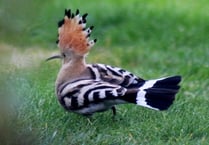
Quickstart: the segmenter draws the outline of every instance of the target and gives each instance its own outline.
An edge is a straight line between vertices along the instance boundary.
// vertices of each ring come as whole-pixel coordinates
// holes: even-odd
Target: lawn
[[[14,1],[1,0],[0,5],[0,83],[0,107],[0,145],[20,144],[23,145],[33,144],[38,145],[80,145],[90,145],[94,144],[103,145],[204,145],[209,144],[209,58],[209,12],[208,14],[209,5],[207,0],[201,0],[197,1],[191,0],[180,1],[154,0],[150,1],[142,0],[117,0],[113,1],[109,0],[103,1],[90,0],[87,2],[79,0],[75,1],[70,0],[58,1],[54,0],[48,1]],[[57,38],[57,21],[62,19],[65,7],[75,10],[79,8],[82,13],[88,12],[88,26],[95,25],[91,38],[97,38],[98,42],[89,54],[87,59],[89,63],[103,63],[124,68],[143,78],[148,79],[174,75],[182,75],[183,79],[180,90],[172,107],[167,111],[159,112],[132,105],[121,105],[117,107],[118,111],[116,118],[113,121],[111,111],[95,114],[90,120],[84,117],[65,111],[59,104],[55,96],[54,85],[55,79],[60,67],[60,60],[55,60],[48,62],[43,61],[48,57],[59,52],[55,42]]]

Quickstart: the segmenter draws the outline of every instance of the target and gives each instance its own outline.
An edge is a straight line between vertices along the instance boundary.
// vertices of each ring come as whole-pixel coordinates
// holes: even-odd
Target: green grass
[[[11,106],[12,110],[1,111],[6,117],[0,119],[0,144],[34,144],[55,145],[60,144],[64,145],[71,144],[75,145],[80,144],[86,145],[97,144],[110,144],[115,145],[119,144],[130,145],[139,144],[160,145],[164,144],[173,145],[205,145],[209,144],[209,98],[208,94],[209,88],[209,63],[208,59],[209,53],[209,16],[208,11],[209,5],[207,0],[201,0],[197,1],[189,0],[182,1],[178,0],[173,1],[159,0],[148,1],[142,0],[117,0],[95,1],[91,0],[86,2],[80,0],[76,1],[63,1],[62,3],[54,0],[45,2],[39,1],[34,2],[28,1],[24,6],[21,0],[18,2],[19,6],[11,5],[8,1],[2,0],[0,4],[1,9],[0,14],[0,27],[5,28],[0,30],[1,46],[1,59],[0,95],[5,97],[0,104],[9,104],[6,108]],[[163,112],[159,112],[132,105],[124,105],[118,106],[118,113],[114,121],[111,117],[111,111],[95,114],[90,122],[85,118],[72,113],[67,112],[58,104],[54,91],[54,82],[61,63],[57,61],[45,63],[43,56],[36,52],[40,50],[48,57],[50,51],[58,51],[55,44],[57,31],[56,24],[58,20],[62,18],[64,8],[80,9],[82,13],[89,12],[88,24],[96,26],[91,38],[99,38],[98,44],[92,50],[88,57],[88,62],[95,63],[104,63],[122,67],[145,79],[149,79],[178,74],[183,76],[182,87],[172,107],[167,111]],[[12,56],[13,48],[19,53],[30,56],[24,61],[29,64],[27,67],[18,67],[14,64],[8,64],[7,62]],[[6,138],[1,137],[3,130],[7,130],[4,136],[10,136]],[[9,127],[4,126],[4,120]]]

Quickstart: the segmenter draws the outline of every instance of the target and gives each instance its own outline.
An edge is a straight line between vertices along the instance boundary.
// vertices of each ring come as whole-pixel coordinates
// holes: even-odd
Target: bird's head
[[[58,22],[58,38],[57,42],[58,46],[60,49],[60,55],[53,56],[47,59],[48,60],[59,58],[63,59],[63,63],[67,63],[71,60],[75,58],[82,57],[84,57],[94,45],[96,43],[96,39],[92,40],[89,38],[93,28],[95,27],[91,26],[87,28],[86,27],[86,18],[88,14],[87,13],[81,16],[80,17],[79,10],[78,11],[77,9],[75,14],[70,11],[72,10],[65,10],[65,14],[63,19],[62,20]]]

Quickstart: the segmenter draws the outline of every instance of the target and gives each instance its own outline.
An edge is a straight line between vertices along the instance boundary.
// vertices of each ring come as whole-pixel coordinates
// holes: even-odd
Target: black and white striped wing
[[[93,75],[96,80],[100,80],[114,84],[116,84],[122,86],[126,88],[140,87],[146,81],[136,76],[130,72],[120,68],[111,66],[110,65],[100,64],[93,64],[88,66],[91,71]]]
[[[104,111],[111,108],[114,105],[126,102],[119,98],[124,95],[127,91],[128,90],[118,85],[116,85],[108,83],[95,80],[79,80],[77,81],[66,84],[60,91],[59,94],[59,100],[62,105],[68,110],[81,114],[86,115],[90,115],[96,112]]]
[[[170,77],[152,80],[146,81],[141,87],[137,88],[125,88],[119,85],[113,84],[106,82],[95,80],[89,80],[91,79],[85,80],[84,79],[71,82],[67,83],[58,90],[58,94],[59,100],[63,107],[67,110],[75,112],[84,115],[90,115],[96,112],[106,111],[111,108],[115,105],[125,103],[131,103],[153,109],[158,110],[164,110],[168,109],[173,102],[175,98],[175,94],[178,92],[179,88],[178,84],[181,80],[181,76],[174,76]]]

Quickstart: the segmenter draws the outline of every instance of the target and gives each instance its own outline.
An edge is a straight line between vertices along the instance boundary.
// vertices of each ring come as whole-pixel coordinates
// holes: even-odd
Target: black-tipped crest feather
[[[73,12],[71,15],[71,19],[73,19],[75,15]]]
[[[85,19],[81,22],[85,24],[86,23],[86,19]]]
[[[65,11],[65,15],[69,18],[71,18],[71,10],[70,9]]]
[[[86,19],[86,18],[88,14],[89,13],[85,13],[82,17],[83,20]]]
[[[65,9],[65,13],[64,16],[67,16],[68,11],[69,10]]]
[[[93,30],[94,28],[94,26],[90,26],[90,29]]]
[[[64,19],[60,20],[58,23],[58,27],[61,27],[64,23]]]
[[[76,13],[77,16],[79,14],[79,10],[77,8]]]

